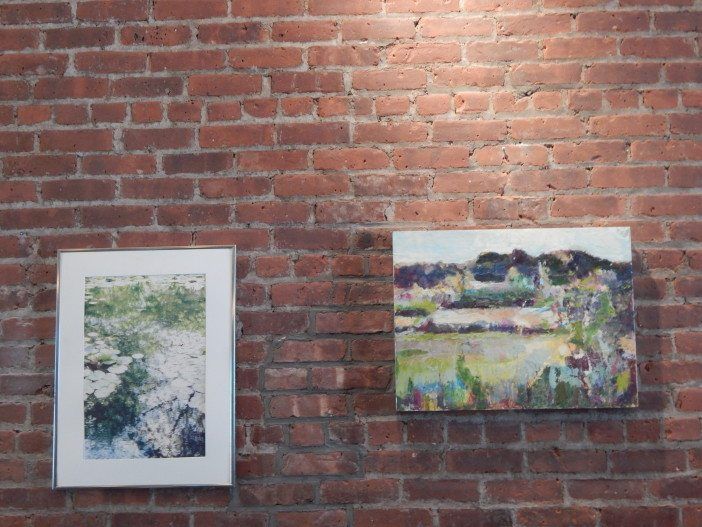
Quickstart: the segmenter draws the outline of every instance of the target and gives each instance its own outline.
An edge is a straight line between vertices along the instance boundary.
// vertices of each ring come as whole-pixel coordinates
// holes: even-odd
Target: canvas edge
[[[57,249],[56,295],[54,349],[53,421],[52,426],[52,467],[51,490],[89,488],[168,488],[191,487],[230,487],[234,484],[236,476],[235,467],[236,463],[235,416],[236,379],[235,374],[236,363],[235,358],[236,328],[236,258],[237,250],[236,245],[203,245],[199,246],[130,247]],[[60,349],[60,292],[62,255],[66,253],[86,253],[142,251],[154,252],[164,250],[205,250],[208,249],[229,249],[232,282],[229,301],[230,317],[231,322],[228,326],[229,338],[228,354],[231,367],[229,371],[230,380],[228,384],[230,391],[229,403],[230,411],[230,424],[228,432],[231,447],[228,451],[230,459],[226,465],[230,468],[228,472],[227,482],[223,483],[143,485],[98,485],[94,484],[78,485],[58,485],[58,410],[60,377],[59,373]]]
[[[392,314],[393,344],[393,354],[394,362],[393,366],[394,390],[393,389],[394,405],[395,411],[403,413],[411,411],[400,408],[398,393],[397,381],[398,366],[396,325],[395,316],[395,252],[396,242],[399,237],[399,233],[404,231],[392,231],[392,289],[393,293]]]
[[[235,244],[231,249],[230,253],[231,263],[230,261],[232,275],[229,304],[230,308],[230,317],[231,321],[229,325],[230,330],[228,352],[230,365],[230,379],[228,384],[230,388],[230,424],[229,428],[230,456],[228,479],[227,487],[234,485],[236,481],[236,322],[236,287],[237,281],[236,268],[237,248]]]
[[[618,228],[625,230],[627,238],[626,242],[628,245],[631,258],[630,263],[632,273],[631,280],[631,288],[630,297],[632,309],[632,330],[634,342],[635,372],[635,385],[636,383],[635,397],[630,405],[615,407],[611,408],[629,409],[627,408],[639,408],[640,402],[640,383],[639,364],[638,347],[636,342],[637,332],[637,320],[636,297],[634,289],[634,255],[631,228],[630,226],[619,226]]]

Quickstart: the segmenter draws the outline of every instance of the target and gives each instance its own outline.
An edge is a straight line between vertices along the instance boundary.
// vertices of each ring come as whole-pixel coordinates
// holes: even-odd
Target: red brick
[[[507,123],[504,121],[481,120],[479,121],[435,121],[433,127],[433,137],[434,141],[491,141],[504,139],[507,134]]]
[[[8,28],[0,30],[0,49],[4,51],[10,51],[8,50],[19,51],[25,49],[38,47],[39,39],[39,31],[28,29],[14,29]]]
[[[492,33],[494,25],[493,21],[488,19],[475,17],[457,18],[439,17],[425,16],[420,19],[418,26],[419,33],[425,38],[448,37],[481,36],[488,36]]]
[[[307,370],[299,368],[270,368],[265,370],[265,378],[264,382],[266,390],[288,390],[303,389],[307,387]]]
[[[284,512],[280,512],[276,513],[276,519],[278,527],[343,527],[347,525],[346,512],[343,510],[335,510],[325,509],[323,510]]]
[[[557,38],[547,39],[543,41],[543,58],[548,59],[596,58],[616,55],[616,40],[612,38],[602,37],[583,37],[571,38]]]
[[[76,53],[75,59],[76,70],[94,73],[111,73],[134,72],[140,72],[146,70],[146,54],[138,52],[104,51],[90,52]]]
[[[302,61],[302,57],[301,50],[296,48],[273,47],[259,48],[239,48],[233,49],[228,52],[229,62],[234,68],[282,68],[299,66]],[[201,68],[204,69],[212,69],[210,68]]]
[[[236,212],[237,221],[248,223],[254,222],[275,223],[303,223],[309,218],[309,205],[302,203],[260,202],[253,203],[242,203],[237,205]]]
[[[53,317],[48,318],[9,318],[4,320],[0,326],[2,329],[4,339],[11,340],[42,339],[45,338],[51,338],[55,329],[55,321]]]
[[[308,12],[313,15],[358,15],[380,13],[382,6],[381,0],[369,0],[362,2],[348,2],[344,0],[310,0],[308,4]]]
[[[104,233],[98,233],[94,234],[60,234],[43,236],[39,237],[39,247],[38,252],[40,256],[49,257],[55,257],[58,249],[95,248],[102,248],[112,245],[108,235]]]
[[[271,171],[280,170],[293,170],[306,168],[307,164],[307,152],[299,150],[269,150],[265,152],[259,152],[255,151],[238,153],[236,157],[239,170],[246,172]]]
[[[617,473],[662,472],[673,472],[685,470],[686,457],[682,451],[666,450],[647,450],[633,451],[615,452],[611,454],[612,464],[612,472]]]
[[[702,508],[698,507],[687,507],[683,509],[683,527],[694,527],[699,524],[702,519]]]
[[[262,178],[240,177],[242,178],[226,178],[208,179],[200,181],[199,185],[201,194],[207,198],[216,198],[240,196],[248,196],[265,194],[270,191],[270,184],[269,180]]]
[[[244,17],[299,15],[303,13],[303,4],[302,0],[262,0],[258,1],[245,0],[236,3],[232,8],[233,15]]]
[[[80,180],[55,180],[42,183],[41,188],[42,196],[47,200],[74,201],[109,200],[113,198],[115,194],[115,182],[110,180],[94,180],[82,179]]]
[[[623,166],[621,167],[594,167],[591,173],[591,186],[602,188],[634,188],[663,186],[665,178],[664,171],[658,167],[643,167],[645,166],[629,167]]]
[[[269,125],[248,124],[248,125],[214,126],[200,128],[200,146],[204,148],[218,148],[234,146],[273,145],[273,127]]]
[[[677,37],[667,37],[649,38],[639,37],[637,38],[626,38],[622,40],[620,47],[621,54],[625,56],[634,56],[648,58],[694,57],[694,49],[692,41],[688,39]]]
[[[148,8],[146,0],[90,0],[80,2],[77,7],[77,19],[88,21],[120,21],[147,20],[148,16]]]
[[[455,66],[451,67],[440,67],[434,69],[434,84],[453,87],[470,86],[484,87],[495,86],[501,86],[504,82],[504,68],[495,66],[476,66],[470,67]]]
[[[652,140],[640,140],[632,142],[631,151],[631,155],[634,160],[665,160],[672,161],[695,160],[702,159],[702,144],[696,141],[688,140],[669,140],[667,141],[650,139]]]
[[[476,198],[473,203],[474,217],[478,219],[518,219],[520,215],[520,200],[509,197],[503,198]]]
[[[509,134],[516,139],[538,139],[551,138],[553,139],[578,137],[584,133],[584,127],[581,121],[575,117],[540,117],[542,118],[524,119],[516,119],[511,122]]]
[[[15,133],[11,132],[0,132],[0,152],[27,152],[32,150],[34,141],[33,134],[26,132],[19,132]]]
[[[384,389],[388,387],[391,373],[389,368],[385,366],[359,366],[357,367],[335,367],[313,368],[311,372],[311,386],[316,389],[329,390],[345,390],[361,388],[368,389]]]
[[[162,225],[219,225],[229,223],[230,209],[228,205],[215,205],[193,204],[191,205],[165,205],[159,207],[157,213],[158,223]]]
[[[363,201],[330,201],[317,203],[315,207],[315,217],[316,223],[341,223],[364,222],[378,222],[386,219],[386,211],[388,204],[383,202]]]
[[[169,95],[174,96],[182,93],[183,85],[182,79],[177,77],[125,77],[111,81],[111,91],[112,95],[123,97],[155,97]]]
[[[339,30],[337,22],[330,20],[319,20],[315,21],[306,21],[274,22],[271,31],[272,40],[276,41],[299,42],[321,41],[332,40],[336,38]]]
[[[115,527],[128,527],[137,524],[147,524],[156,527],[187,527],[189,524],[189,515],[181,513],[165,513],[167,512],[157,513],[152,512],[144,513],[131,513],[122,512],[116,513],[112,516],[112,525]]]
[[[271,76],[271,84],[273,93],[295,93],[318,92],[330,93],[343,91],[343,80],[340,72],[326,71],[318,72],[315,71],[311,72],[295,72],[273,73]]]
[[[93,122],[107,122],[118,123],[124,121],[126,117],[126,104],[122,103],[99,103],[97,104],[93,104],[91,108],[92,118]]]
[[[166,26],[150,25],[152,26],[130,26],[122,28],[120,32],[120,39],[122,44],[128,45],[163,46],[174,46],[179,44],[183,44],[189,41],[191,33],[189,28],[185,25],[175,26],[170,25]]]
[[[597,523],[597,517],[596,512],[593,508],[574,507],[569,508],[527,508],[517,511],[517,517],[519,522],[526,527],[538,527],[543,525],[547,525],[555,527],[569,527],[573,526],[584,527],[594,527]]]
[[[318,339],[313,341],[297,341],[291,340],[285,341],[275,353],[275,360],[281,362],[333,361],[340,360],[345,354],[345,349],[343,341],[332,339]]]
[[[0,7],[0,21],[6,24],[48,23],[69,22],[71,18],[71,8],[69,2],[24,2],[26,3],[14,5],[8,4]]]
[[[319,313],[316,317],[316,328],[318,333],[346,333],[361,334],[386,332],[390,331],[391,323],[391,317],[389,313],[382,311],[353,311],[349,312],[327,313]]]
[[[389,40],[403,38],[411,38],[415,33],[415,26],[412,19],[382,18],[384,19],[370,18],[351,18],[342,21],[341,28],[341,32],[343,40]]]
[[[529,466],[532,472],[541,473],[576,473],[599,472],[603,471],[606,466],[606,456],[604,451],[594,450],[562,450],[558,448],[544,451],[531,452],[527,455]]]
[[[295,116],[312,115],[314,108],[314,100],[310,97],[291,97],[293,98],[288,98],[281,101],[281,109],[284,116]]]
[[[363,70],[354,72],[353,77],[353,88],[361,90],[391,90],[414,89],[423,88],[426,84],[426,72],[418,69],[390,69],[386,70]]]
[[[695,196],[689,195],[676,195],[660,195],[635,197],[632,202],[632,210],[635,214],[653,216],[670,215],[695,215],[702,214],[702,204]]]
[[[135,123],[149,123],[161,121],[163,117],[163,108],[160,102],[154,101],[148,101],[146,102],[136,102],[131,104],[131,120]]]
[[[188,82],[189,95],[219,96],[228,95],[238,95],[252,93],[258,93],[261,88],[261,77],[256,75],[236,74],[204,74],[200,75],[190,75]]]
[[[275,194],[279,196],[326,196],[347,193],[350,189],[349,180],[348,176],[341,174],[327,174],[303,173],[301,174],[286,174],[275,177],[274,182]]]
[[[29,75],[33,74],[56,75],[60,75],[65,72],[67,65],[67,56],[63,54],[35,53],[31,54],[25,53],[5,53],[0,58],[0,75]]]
[[[183,128],[151,128],[147,129],[126,129],[123,133],[123,141],[126,150],[171,149],[175,149],[187,147],[191,143],[193,136],[191,129]]]
[[[551,502],[557,503],[562,501],[562,493],[561,482],[554,480],[545,480],[541,479],[532,481],[526,480],[515,479],[510,481],[500,480],[487,481],[486,486],[487,496],[490,501],[498,503],[513,502],[521,503],[528,502],[546,503]]]
[[[148,206],[116,205],[108,206],[103,205],[83,208],[80,212],[81,224],[87,227],[117,227],[133,225],[137,226],[142,225],[147,225],[152,223],[152,209]]]
[[[586,216],[591,215],[605,217],[613,215],[621,214],[624,210],[625,201],[621,198],[614,196],[605,196],[594,195],[590,196],[557,196],[553,202],[551,212],[553,216],[571,217]]]
[[[549,63],[526,63],[512,66],[510,69],[510,78],[513,84],[518,85],[526,85],[537,84],[541,85],[558,84],[574,84],[579,83],[581,75],[581,63],[561,63],[557,64]]]
[[[517,471],[521,470],[521,454],[516,451],[493,449],[487,450],[457,451],[449,454],[446,461],[448,472],[469,473],[477,473],[484,472],[488,473],[497,472]]]
[[[189,101],[185,102],[177,102],[169,104],[168,109],[168,118],[174,122],[200,122],[202,114],[202,104],[198,101]]]
[[[236,525],[240,525],[248,527],[265,527],[267,524],[267,516],[265,513],[255,512],[198,512],[194,514],[195,520],[195,527],[222,527]]]
[[[387,53],[387,63],[394,64],[441,63],[454,62],[459,62],[461,58],[461,49],[459,45],[455,43],[412,43],[408,44],[397,44],[390,47]]]
[[[324,430],[321,424],[315,423],[301,423],[290,426],[290,441],[292,445],[301,446],[319,446],[324,444]]]
[[[647,12],[643,11],[615,11],[609,12],[606,11],[602,12],[587,12],[578,14],[576,18],[576,26],[579,31],[619,32],[643,31],[649,29],[649,17]]]
[[[455,109],[456,113],[468,113],[482,111],[486,111],[489,106],[489,94],[481,92],[464,92],[454,95],[454,101]],[[422,109],[420,106],[420,101],[418,97],[418,111],[422,114]],[[440,107],[433,110],[435,111],[440,109]]]
[[[340,504],[377,503],[397,499],[399,492],[398,480],[388,479],[382,479],[381,478],[368,480],[336,480],[323,482],[320,489],[323,503]]]
[[[18,80],[0,80],[0,100],[23,100],[29,98],[29,86],[27,82]]]
[[[326,122],[324,123],[307,123],[285,124],[277,125],[277,130],[278,142],[281,144],[330,144],[347,143],[349,139],[349,128],[347,123],[339,122]]]
[[[468,165],[470,151],[467,147],[451,146],[445,147],[398,148],[394,150],[393,162],[396,168],[401,169],[434,168],[438,169],[445,168],[461,168]]]
[[[57,124],[72,125],[83,124],[88,122],[88,107],[85,105],[60,105],[58,106],[54,106],[54,120]]]
[[[82,160],[82,168],[84,173],[94,175],[103,174],[107,175],[114,174],[122,175],[133,174],[150,174],[154,172],[156,167],[156,162],[153,156],[135,154],[133,155],[103,155],[85,156]]]
[[[155,179],[141,178],[135,178],[131,179],[123,179],[121,183],[121,196],[134,199],[186,199],[193,197],[193,181],[188,179],[162,178]]]
[[[34,182],[26,181],[0,181],[0,202],[7,202],[5,203],[18,202],[37,201],[36,186]]]
[[[613,136],[660,135],[664,133],[666,126],[666,122],[665,117],[653,115],[615,115],[611,116],[600,116],[592,117],[589,122],[591,132],[599,135],[608,136]]]
[[[660,67],[658,64],[646,63],[600,63],[591,65],[583,74],[583,81],[588,84],[624,84],[657,83],[660,75]]]
[[[699,440],[702,435],[702,424],[698,418],[668,418],[665,422],[665,432],[666,438],[670,441],[694,441]]]
[[[386,153],[381,150],[372,148],[344,148],[346,149],[323,150],[316,150],[314,153],[314,165],[316,169],[327,170],[337,170],[341,169],[352,170],[360,170],[386,168],[389,160]]]
[[[308,417],[331,416],[346,415],[346,398],[341,395],[282,395],[273,397],[270,402],[270,412],[272,417]]]
[[[395,206],[395,219],[399,221],[428,221],[432,222],[451,221],[461,221],[467,219],[468,215],[468,201],[421,201],[401,202],[397,202]]]
[[[196,51],[177,51],[155,52],[150,55],[150,66],[151,70],[156,72],[169,71],[181,71],[212,70],[221,69],[224,67],[226,55],[222,51],[214,50],[198,50]]]
[[[601,513],[601,526],[606,527],[652,526],[659,525],[674,525],[677,523],[678,511],[673,507],[643,507],[627,508],[618,507],[603,509]]]
[[[500,17],[497,22],[497,31],[499,35],[511,36],[516,35],[546,35],[569,32],[571,25],[571,17],[567,14],[545,14],[537,15],[522,14],[516,15]]]
[[[203,19],[227,16],[227,0],[199,0],[196,4],[187,0],[155,0],[153,10],[153,17],[158,20],[183,19]]]
[[[390,13],[405,13],[440,12],[453,12],[459,10],[459,0],[387,0],[387,11]]]
[[[427,193],[428,178],[426,176],[414,175],[374,174],[365,174],[355,177],[354,186],[355,195],[363,195],[374,196],[385,195],[389,196],[402,195],[422,195]]]

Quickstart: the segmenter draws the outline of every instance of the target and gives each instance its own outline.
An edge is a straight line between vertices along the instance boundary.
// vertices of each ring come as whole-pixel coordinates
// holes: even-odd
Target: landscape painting
[[[205,455],[205,366],[206,352],[205,329],[205,274],[171,274],[167,275],[94,276],[85,278],[83,379],[84,383],[84,459],[165,458],[198,457]]]
[[[396,404],[401,411],[601,408],[637,406],[637,379],[630,233],[628,228],[560,228],[556,229],[520,229],[395,232],[393,236],[394,293],[396,364]]]

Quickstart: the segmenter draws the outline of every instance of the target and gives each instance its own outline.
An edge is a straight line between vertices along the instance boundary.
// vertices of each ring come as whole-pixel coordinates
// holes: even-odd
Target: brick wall
[[[4,526],[192,527],[225,526],[616,526],[692,527],[702,525],[702,407],[700,331],[702,327],[702,118],[700,0],[62,0],[41,2],[4,0],[0,6],[0,331],[0,522]],[[641,382],[641,408],[627,411],[515,412],[399,415],[394,412],[391,320],[391,230],[447,227],[541,226],[630,225],[634,236]],[[235,489],[49,491],[55,258],[57,248],[182,245],[238,244],[238,475]]]

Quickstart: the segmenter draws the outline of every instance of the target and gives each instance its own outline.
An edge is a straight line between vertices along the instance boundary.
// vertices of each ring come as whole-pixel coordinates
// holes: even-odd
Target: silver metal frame
[[[85,253],[141,251],[225,249],[231,250],[232,280],[230,291],[231,327],[231,335],[229,353],[231,363],[230,374],[230,416],[231,426],[229,431],[231,466],[231,484],[222,486],[234,486],[236,481],[236,442],[235,421],[236,373],[235,368],[236,360],[236,245],[206,245],[203,246],[132,247],[126,248],[76,249],[58,249],[57,254],[57,264],[55,320],[54,353],[53,417],[52,432],[52,479],[51,486],[52,490],[78,487],[57,487],[57,435],[59,380],[60,338],[59,339],[61,255],[65,253],[87,252]],[[214,485],[204,484],[206,485],[168,485],[156,486],[146,485],[142,486],[138,485],[123,488],[174,488],[185,486],[196,487],[206,487]],[[123,487],[99,487],[103,488],[121,488]]]

